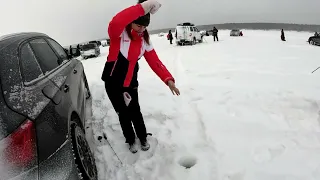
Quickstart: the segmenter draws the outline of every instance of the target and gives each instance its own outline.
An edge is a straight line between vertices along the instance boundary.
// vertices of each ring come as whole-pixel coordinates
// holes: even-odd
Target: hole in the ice
[[[185,156],[181,157],[179,161],[178,162],[179,164],[187,169],[191,168],[192,167],[197,163],[197,159],[196,157],[192,155],[187,155],[189,156]]]

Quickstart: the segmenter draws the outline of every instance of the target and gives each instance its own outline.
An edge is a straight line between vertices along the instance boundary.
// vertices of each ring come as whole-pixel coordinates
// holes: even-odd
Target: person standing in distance
[[[142,150],[146,151],[150,148],[150,144],[147,141],[147,131],[141,111],[138,99],[138,82],[137,78],[139,66],[138,60],[143,56],[151,68],[162,81],[167,85],[174,95],[180,95],[180,91],[175,85],[175,80],[171,74],[160,60],[156,52],[151,43],[148,31],[146,29],[150,22],[150,14],[156,13],[161,6],[161,4],[155,0],[139,0],[137,4],[126,8],[116,14],[109,23],[108,30],[110,41],[109,53],[104,68],[101,79],[104,81],[107,94],[114,108],[118,115],[124,137],[129,145],[129,149],[132,153],[136,153],[138,149],[135,144],[135,131],[140,141]],[[133,130],[132,123],[134,127]]]
[[[213,37],[215,42],[217,38],[217,41],[219,41],[218,36],[218,29],[215,27],[213,27]]]

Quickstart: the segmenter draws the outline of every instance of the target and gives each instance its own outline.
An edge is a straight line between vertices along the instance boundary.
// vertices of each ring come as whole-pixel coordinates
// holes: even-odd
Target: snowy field
[[[102,48],[100,57],[81,61],[83,62],[93,97],[93,121],[88,123],[89,139],[93,144],[100,180],[199,180],[268,180],[320,180],[320,120],[319,116],[320,90],[320,71],[310,73],[320,65],[320,47],[309,45],[306,41],[313,33],[285,31],[287,42],[281,42],[280,37],[280,31],[255,31],[243,30],[244,37],[229,37],[229,31],[221,31],[219,33],[219,42],[213,42],[212,36],[206,37],[204,43],[193,46],[179,47],[175,45],[170,45],[166,38],[153,35],[151,39],[160,58],[176,79],[177,86],[181,92],[181,96],[173,96],[171,92],[153,72],[143,58],[140,60],[139,83],[140,102],[148,132],[154,133],[152,137],[158,139],[158,144],[148,152],[140,152],[135,155],[126,154],[127,150],[117,117],[104,90],[104,84],[100,78],[108,52],[108,47]],[[128,157],[137,161],[125,161],[121,164],[106,141],[102,140],[97,140],[104,132],[111,144],[119,154],[120,158]],[[188,170],[179,164],[196,164]],[[153,140],[151,145],[156,145]]]

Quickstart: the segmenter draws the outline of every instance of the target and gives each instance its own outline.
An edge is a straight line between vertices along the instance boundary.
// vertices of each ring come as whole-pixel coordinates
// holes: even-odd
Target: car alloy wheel
[[[91,151],[88,143],[85,137],[84,131],[83,131],[81,127],[76,124],[78,123],[73,122],[71,126],[71,133],[73,148],[76,163],[79,171],[79,175],[81,179],[88,180],[97,180],[98,178],[97,170],[95,162],[94,157]]]

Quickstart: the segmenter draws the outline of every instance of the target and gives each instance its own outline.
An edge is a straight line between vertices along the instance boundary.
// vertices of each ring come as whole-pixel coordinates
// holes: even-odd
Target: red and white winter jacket
[[[141,5],[139,4],[127,8],[115,15],[109,24],[108,30],[110,41],[109,54],[103,72],[102,76],[102,80],[111,85],[121,87],[138,87],[137,75],[139,67],[138,61],[143,55],[151,68],[164,83],[166,83],[170,80],[174,81],[174,79],[170,73],[167,69],[162,63],[159,59],[158,56],[151,43],[149,44],[143,39],[143,35],[139,34],[133,30],[131,30],[132,40],[129,37],[125,28],[129,24],[139,17],[144,15],[144,11]]]

